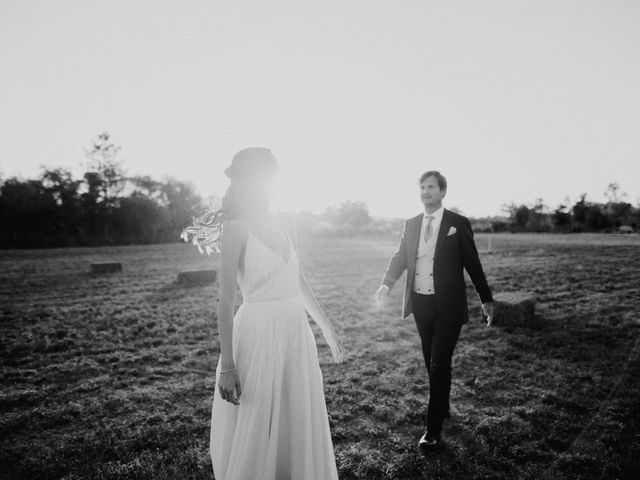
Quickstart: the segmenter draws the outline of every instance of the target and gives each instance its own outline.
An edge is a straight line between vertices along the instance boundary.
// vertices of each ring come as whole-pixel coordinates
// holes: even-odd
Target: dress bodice
[[[247,238],[244,256],[244,263],[238,274],[238,281],[243,300],[249,303],[282,300],[298,296],[299,292],[299,260],[288,233],[285,229],[289,250],[289,257],[287,262],[279,254],[275,252],[249,230]]]

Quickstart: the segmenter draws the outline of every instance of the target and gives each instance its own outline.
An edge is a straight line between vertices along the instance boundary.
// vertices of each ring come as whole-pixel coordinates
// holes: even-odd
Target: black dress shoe
[[[431,449],[440,445],[441,443],[441,434],[435,435],[432,433],[427,431],[419,440],[418,445],[421,449]]]

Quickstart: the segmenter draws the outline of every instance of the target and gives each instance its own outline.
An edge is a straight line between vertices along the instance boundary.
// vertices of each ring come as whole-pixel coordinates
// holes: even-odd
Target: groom
[[[442,201],[447,189],[446,179],[437,171],[427,171],[419,179],[421,197],[425,212],[406,221],[398,249],[391,258],[381,285],[376,293],[377,300],[382,301],[405,270],[407,271],[404,295],[403,318],[413,314],[421,340],[423,354],[429,377],[430,392],[427,414],[427,430],[417,444],[424,450],[440,445],[443,420],[449,417],[449,398],[451,383],[451,366],[452,356],[463,324],[468,321],[466,286],[462,269],[467,271],[481,300],[484,314],[490,327],[493,313],[493,299],[478,256],[469,219],[443,208]]]

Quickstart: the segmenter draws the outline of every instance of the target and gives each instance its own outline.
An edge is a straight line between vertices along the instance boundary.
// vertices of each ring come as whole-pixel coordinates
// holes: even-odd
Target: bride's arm
[[[321,307],[307,280],[303,270],[302,265],[299,265],[299,287],[303,302],[306,310],[314,321],[320,328],[326,341],[331,349],[334,360],[339,363],[342,361],[343,351],[342,343],[336,333],[333,325],[327,317]],[[295,226],[295,222],[292,217],[287,216],[285,222],[286,227],[288,231],[293,244],[297,252],[297,235]]]
[[[300,290],[303,300],[304,305],[306,310],[314,321],[320,328],[326,341],[331,349],[334,360],[338,363],[342,362],[343,352],[342,344],[336,333],[333,325],[327,317],[318,302],[304,274],[302,268],[299,269],[299,282]]]
[[[244,225],[236,220],[224,223],[221,240],[220,255],[220,276],[219,283],[220,287],[218,311],[218,327],[220,339],[220,354],[221,372],[218,386],[222,398],[237,405],[241,392],[241,388],[233,358],[233,341],[232,337],[233,327],[233,317],[237,284],[237,276],[240,259],[247,234]]]

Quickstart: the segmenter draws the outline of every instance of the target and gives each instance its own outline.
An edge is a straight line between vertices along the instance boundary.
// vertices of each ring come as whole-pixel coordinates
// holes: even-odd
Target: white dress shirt
[[[425,212],[423,215],[418,246],[418,256],[416,260],[416,264],[415,277],[413,285],[413,290],[418,293],[425,295],[430,295],[435,294],[433,275],[433,267],[436,244],[444,210],[444,206],[430,214]],[[428,241],[425,241],[425,233],[428,222],[428,215],[434,216],[431,222],[431,227],[432,233]]]

